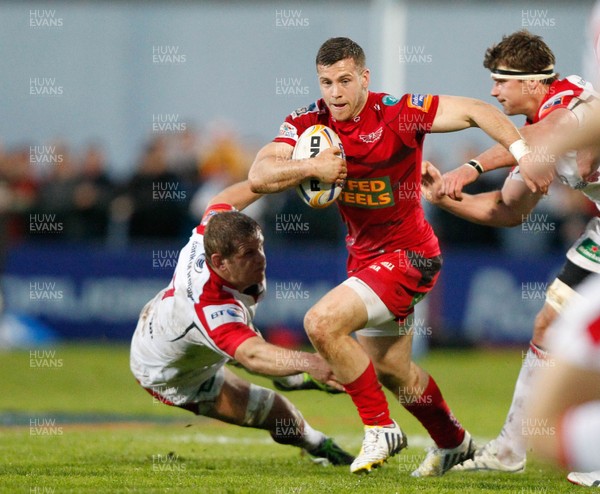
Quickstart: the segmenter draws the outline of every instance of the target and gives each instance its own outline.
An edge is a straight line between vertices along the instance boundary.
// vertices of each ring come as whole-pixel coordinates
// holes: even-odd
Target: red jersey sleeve
[[[406,94],[401,98],[399,103],[391,108],[397,108],[397,114],[393,115],[393,120],[388,119],[388,125],[394,128],[405,144],[412,147],[417,147],[422,140],[424,134],[430,133],[437,111],[439,103],[439,97],[436,95],[411,93],[413,94]]]
[[[218,347],[229,356],[233,359],[237,349],[241,343],[252,337],[259,336],[251,328],[246,325],[239,323],[233,323],[229,324],[224,324],[210,334],[211,338]]]
[[[239,345],[250,337],[259,336],[248,324],[246,320],[246,315],[243,309],[231,299],[229,302],[212,305],[208,305],[196,304],[196,312],[202,324],[203,332],[205,337],[212,341],[220,352],[232,358]]]

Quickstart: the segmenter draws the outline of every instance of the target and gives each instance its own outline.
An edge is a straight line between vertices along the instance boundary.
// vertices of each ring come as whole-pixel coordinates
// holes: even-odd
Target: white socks
[[[321,443],[326,437],[323,433],[314,429],[310,426],[306,420],[304,422],[304,432],[303,436],[305,444],[304,443],[303,447],[308,450],[313,450],[318,447]]]
[[[527,401],[530,397],[532,380],[537,368],[545,367],[548,353],[531,343],[523,361],[522,366],[516,383],[512,401],[505,423],[499,435],[495,440],[497,448],[499,460],[506,465],[511,466],[525,459],[527,446],[528,436],[538,433],[537,428],[539,424],[528,423],[526,416]]]

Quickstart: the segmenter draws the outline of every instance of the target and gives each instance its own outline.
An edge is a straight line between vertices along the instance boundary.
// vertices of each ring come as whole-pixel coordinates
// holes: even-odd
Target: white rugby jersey
[[[211,216],[220,212],[233,210],[232,206],[224,204],[212,205],[205,213],[201,223],[195,228],[187,244],[180,252],[173,278],[168,286],[156,295],[143,310],[132,340],[130,364],[132,372],[144,387],[153,389],[164,395],[189,395],[193,390],[189,388],[210,379],[225,363],[233,357],[238,346],[248,338],[259,335],[252,325],[256,307],[266,288],[266,282],[254,287],[256,293],[251,295],[239,292],[214,272],[205,260],[203,236],[205,226]]]
[[[591,103],[598,104],[598,95],[593,89],[590,83],[575,75],[571,75],[564,79],[556,81],[551,85],[547,97],[543,100],[533,121],[527,123],[535,123],[544,118],[553,111],[560,108],[570,109],[578,119],[580,127],[583,124],[591,111]],[[579,173],[576,160],[576,152],[572,151],[560,158],[556,166],[558,178],[567,186],[580,191],[600,208],[600,173],[596,173],[584,180]],[[509,178],[519,180],[523,180],[517,165],[510,173]]]

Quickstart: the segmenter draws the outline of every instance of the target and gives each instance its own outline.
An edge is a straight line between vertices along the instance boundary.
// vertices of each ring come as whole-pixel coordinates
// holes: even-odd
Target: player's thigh
[[[214,401],[214,405],[210,408],[204,411],[204,415],[231,423],[241,424],[245,417],[249,399],[251,383],[235,374],[226,367],[223,369],[224,375],[224,379],[219,393]]]
[[[349,334],[365,326],[368,319],[367,307],[359,294],[354,289],[344,284],[337,286],[324,295],[307,313],[304,321],[306,330],[310,334],[314,332],[325,331],[332,335]]]
[[[414,307],[433,287],[437,280],[442,263],[441,256],[430,258],[421,257],[417,252],[401,250],[383,254],[360,268],[353,271],[352,276],[346,283],[354,279],[367,286],[385,306],[392,315],[392,319],[403,321],[414,312]],[[369,313],[369,326],[387,322],[388,318],[376,320]]]
[[[412,316],[409,316],[405,322],[399,323],[393,319],[376,327],[371,327],[360,330],[357,334],[357,339],[368,355],[374,364],[379,374],[384,375],[394,375],[398,377],[407,376],[410,370],[412,349],[412,332],[409,327],[412,321]]]
[[[252,383],[238,376],[228,369],[224,367],[224,381],[219,394],[212,409],[206,411],[204,415],[237,425],[261,428],[269,428],[276,424],[277,417],[285,417],[292,416],[295,410],[289,401],[272,390]]]

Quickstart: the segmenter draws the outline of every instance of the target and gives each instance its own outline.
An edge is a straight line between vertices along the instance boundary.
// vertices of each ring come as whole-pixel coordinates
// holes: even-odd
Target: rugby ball
[[[341,141],[336,133],[328,127],[323,125],[313,125],[305,130],[300,136],[293,151],[292,159],[303,159],[315,157],[321,152],[328,148],[337,147],[342,151],[342,157],[344,157],[343,147]],[[330,206],[338,197],[342,190],[342,186],[329,183],[322,182],[316,178],[309,178],[300,183],[296,188],[298,194],[305,203],[313,208],[320,209]]]

